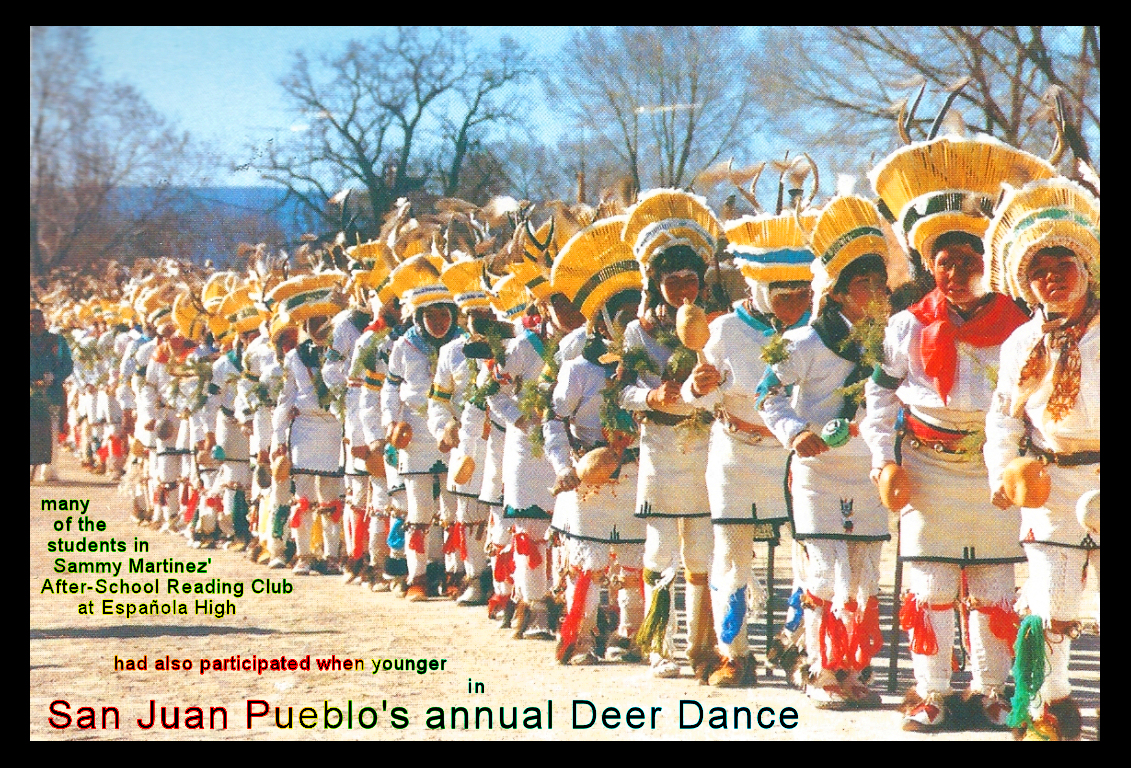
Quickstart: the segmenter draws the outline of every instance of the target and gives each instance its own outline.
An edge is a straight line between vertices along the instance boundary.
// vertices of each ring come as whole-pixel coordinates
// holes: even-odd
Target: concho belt
[[[760,445],[765,439],[774,437],[773,433],[766,426],[746,421],[735,416],[723,409],[717,409],[716,414],[717,419],[724,427],[726,434],[737,441],[749,445]]]

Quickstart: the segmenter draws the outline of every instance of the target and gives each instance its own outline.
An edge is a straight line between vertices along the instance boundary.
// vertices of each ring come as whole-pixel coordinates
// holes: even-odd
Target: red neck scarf
[[[920,338],[920,355],[925,373],[935,381],[936,389],[945,405],[953,386],[957,368],[957,343],[962,342],[977,348],[997,346],[1003,343],[1015,329],[1029,319],[1009,298],[999,294],[991,294],[991,299],[977,310],[972,317],[956,327],[948,312],[948,304],[940,289],[935,289],[907,310],[924,325]]]

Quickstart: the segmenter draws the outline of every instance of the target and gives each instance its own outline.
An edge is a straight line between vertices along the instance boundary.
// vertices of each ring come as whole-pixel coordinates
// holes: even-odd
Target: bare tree
[[[615,152],[636,187],[687,185],[702,170],[727,153],[743,148],[752,127],[754,97],[746,73],[750,57],[737,29],[714,27],[637,27],[612,30],[589,28],[575,32],[559,59],[560,65],[545,81],[548,93],[569,105],[577,125],[592,132],[600,143]]]
[[[32,272],[40,275],[61,264],[91,266],[110,256],[129,260],[129,246],[155,222],[173,209],[178,198],[177,184],[194,170],[187,135],[174,130],[129,84],[106,83],[89,59],[89,34],[81,27],[31,27],[30,180],[30,259]]]
[[[1056,136],[1049,122],[1030,119],[1045,103],[1050,85],[1059,87],[1067,98],[1065,140],[1077,156],[1088,159],[1099,145],[1099,27],[939,27],[834,27],[767,31],[763,39],[764,62],[749,71],[764,107],[775,111],[781,129],[819,148],[843,168],[867,169],[876,155],[888,152],[898,144],[895,119],[902,107],[909,114],[918,88],[925,85],[926,93],[913,118],[906,120],[910,139],[924,139],[932,129],[936,114],[957,81],[970,78],[954,99],[952,125],[962,121],[970,127],[1039,154],[1048,154]]]
[[[295,139],[271,145],[262,164],[252,163],[265,179],[285,186],[291,196],[333,228],[339,223],[327,213],[326,202],[344,186],[362,184],[367,227],[374,228],[399,197],[410,196],[432,185],[433,191],[450,196],[463,189],[463,175],[489,127],[515,118],[520,113],[511,88],[532,74],[525,51],[505,37],[496,53],[473,52],[466,31],[399,28],[390,40],[351,42],[340,56],[322,56],[315,65],[303,52],[297,52],[293,69],[281,84],[302,119]]]

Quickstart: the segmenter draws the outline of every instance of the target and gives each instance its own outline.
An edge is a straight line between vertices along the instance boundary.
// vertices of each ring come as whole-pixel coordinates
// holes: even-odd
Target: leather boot
[[[687,656],[696,677],[702,682],[707,682],[712,674],[723,662],[718,652],[714,626],[712,606],[708,589],[708,574],[687,574],[686,595],[688,623],[688,641]]]
[[[514,629],[512,637],[517,640],[523,639],[529,622],[529,607],[524,599],[516,604],[511,623]]]

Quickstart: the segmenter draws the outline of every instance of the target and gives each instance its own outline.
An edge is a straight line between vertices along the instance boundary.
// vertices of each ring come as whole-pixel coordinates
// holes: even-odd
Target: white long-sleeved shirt
[[[768,367],[761,358],[762,350],[774,335],[774,329],[751,315],[740,306],[735,311],[716,318],[710,325],[710,337],[703,351],[706,361],[718,370],[722,380],[719,386],[703,397],[696,397],[692,391],[690,379],[685,382],[681,391],[684,401],[704,410],[713,411],[720,403],[724,410],[735,417],[754,424],[762,423],[757,406],[758,388]],[[809,319],[807,314],[788,330],[804,329]]]
[[[386,333],[374,331],[365,331],[359,338],[355,346],[350,368],[350,376],[362,380],[361,393],[358,402],[358,424],[361,430],[361,436],[366,444],[371,445],[384,439],[385,435],[385,424],[382,417],[381,408],[382,389],[387,373],[387,361],[392,342]]]
[[[434,374],[433,366],[425,343],[414,328],[396,340],[390,350],[387,375],[382,390],[381,405],[383,421],[387,424],[404,420],[404,415],[410,413],[422,418],[427,418],[428,394],[431,388]]]
[[[456,423],[460,420],[470,380],[470,371],[463,349],[467,341],[467,337],[461,336],[446,344],[440,349],[433,381],[428,400],[428,429],[436,440],[440,440],[449,424]]]
[[[854,363],[841,357],[828,348],[811,325],[784,333],[787,344],[788,358],[771,366],[773,373],[782,386],[774,389],[765,398],[760,412],[766,425],[783,446],[789,448],[797,435],[807,429],[819,434],[824,424],[838,416],[844,404],[844,396],[838,391],[855,367]],[[792,397],[784,388],[793,385]]]
[[[604,368],[580,357],[563,362],[552,396],[552,404],[556,418],[543,425],[546,452],[555,471],[559,475],[573,467],[569,438],[564,420],[568,421],[569,431],[574,440],[587,448],[591,448],[604,440],[600,416],[603,399],[602,394],[608,382],[609,374]]]
[[[1053,374],[1059,353],[1050,353],[1047,370],[1042,381],[1019,408],[1014,399],[1021,370],[1036,344],[1046,342],[1040,326],[1045,322],[1043,311],[1038,311],[1034,318],[1017,329],[1002,345],[998,381],[986,422],[986,443],[983,451],[988,469],[991,490],[1000,489],[1005,466],[1018,455],[1018,448],[1028,429],[1034,443],[1045,450],[1067,453],[1100,449],[1100,322],[1097,316],[1079,341],[1080,363],[1080,390],[1073,407],[1063,419],[1055,421],[1047,414],[1046,409],[1053,385]]]
[[[283,371],[283,386],[273,416],[272,433],[272,451],[287,444],[286,432],[291,420],[291,409],[296,409],[301,413],[313,413],[321,409],[313,379],[310,372],[302,361],[297,348],[290,351],[285,355],[282,367]]]
[[[966,431],[981,429],[992,398],[1001,346],[976,347],[959,342],[955,378],[945,404],[936,389],[935,383],[924,371],[920,351],[920,339],[924,325],[907,310],[892,315],[885,330],[883,373],[899,384],[895,389],[883,386],[870,378],[865,385],[867,414],[860,424],[861,435],[871,450],[873,468],[895,461],[896,418],[902,403],[930,422],[947,429]],[[951,311],[951,321],[960,326],[963,320]]]
[[[638,320],[634,320],[627,325],[624,333],[623,344],[625,350],[643,349],[660,373],[645,372],[639,375],[637,381],[623,388],[621,394],[619,403],[622,408],[631,411],[646,411],[651,409],[647,402],[648,393],[661,384],[661,375],[673,351],[659,342],[642,328]],[[690,415],[696,408],[688,403],[679,403],[663,408],[665,412],[677,415]]]

